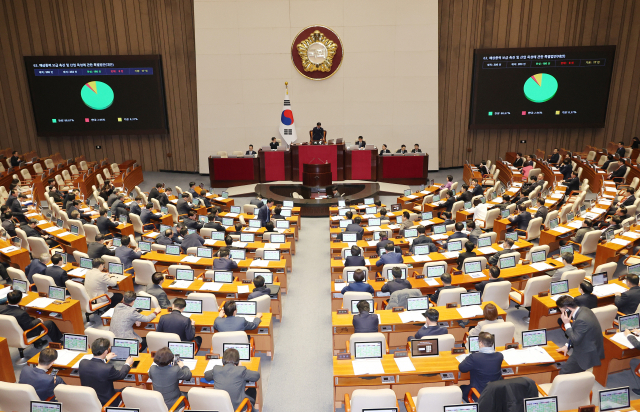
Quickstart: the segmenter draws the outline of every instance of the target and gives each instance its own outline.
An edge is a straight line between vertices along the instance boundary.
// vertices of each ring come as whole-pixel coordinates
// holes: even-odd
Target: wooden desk
[[[65,229],[57,228],[59,229],[49,232],[44,229],[56,226],[48,221],[47,223],[38,224],[37,227],[41,233],[53,236],[55,241],[63,248],[65,252],[72,255],[75,250],[85,253],[87,253],[87,242],[85,236],[69,234],[63,237],[59,235],[68,231]],[[40,221],[45,220],[42,216],[34,217]]]
[[[271,249],[277,249],[281,251],[281,255],[287,262],[286,268],[290,273],[292,270],[292,255],[295,254],[295,242],[286,242],[279,244],[277,248],[271,247]],[[266,243],[260,242],[243,242],[248,244],[243,248],[247,251],[246,256],[248,258],[255,258],[256,249],[265,248]],[[204,246],[211,248],[216,251],[223,247],[227,247],[225,241],[214,241],[207,239]]]
[[[127,291],[134,291],[134,276],[133,272],[129,271],[124,273],[125,278],[117,283],[116,287],[114,288],[109,287],[109,290],[114,292],[123,293]],[[79,275],[71,272],[75,269],[79,269],[79,266],[74,266],[77,264],[72,264],[68,263],[64,268],[67,272],[68,278],[74,278],[85,279],[85,274]]]
[[[434,386],[457,385],[468,382],[469,373],[461,374],[458,370],[459,363],[455,356],[449,352],[440,352],[439,357],[411,357],[412,362],[416,370],[409,372],[400,372],[392,354],[383,355],[382,363],[385,373],[381,375],[354,375],[352,360],[337,360],[337,357],[333,356],[334,408],[343,407],[345,394],[351,394],[356,389],[393,389],[399,400],[403,399],[407,391],[416,397],[420,388],[427,386]],[[504,378],[526,376],[539,383],[549,383],[559,374],[559,369],[554,364],[531,364],[511,366],[504,362],[502,368],[511,367],[515,373]],[[547,346],[543,347],[555,362],[563,362],[569,358],[557,352],[558,346],[551,342]],[[453,373],[454,379],[443,381],[440,373]],[[389,375],[394,379],[392,383],[383,382]],[[498,347],[497,350],[501,351],[505,347]]]
[[[23,271],[24,271],[31,261],[29,252],[26,248],[21,248],[21,249],[6,253],[0,250],[0,261],[7,262],[13,267],[18,268]],[[0,239],[0,249],[3,249],[12,246],[11,242],[6,240]]]
[[[435,185],[426,188],[422,191],[415,192],[408,196],[398,196],[396,202],[398,203],[406,210],[406,206],[411,205],[411,210],[409,210],[412,214],[417,212],[412,208],[419,204],[421,210],[422,208],[422,202],[424,197],[431,194],[435,195],[436,194],[440,193],[440,190],[443,185],[439,184],[433,184]]]
[[[532,298],[530,317],[529,330],[539,329],[542,328],[551,329],[560,328],[556,320],[560,318],[560,313],[557,308],[556,302],[550,296],[540,297],[536,295]],[[598,307],[609,305],[614,303],[614,295],[598,298]],[[575,297],[580,295],[580,292],[578,288],[570,289],[567,294]],[[617,280],[612,280],[608,283],[614,283],[624,287],[626,289],[628,289],[624,283]]]
[[[618,372],[624,370],[629,369],[629,363],[631,359],[640,356],[640,350],[636,349],[632,349],[611,340],[612,335],[607,335],[603,333],[604,339],[604,345],[605,359],[601,359],[601,365],[593,368],[593,373],[597,382],[604,386],[606,386],[608,374]]]
[[[246,213],[234,214],[230,216],[230,212],[219,212],[219,217],[223,218],[225,217],[234,219],[234,225],[240,218],[241,215],[246,222],[253,219],[257,219],[257,215],[248,214]],[[292,213],[292,216],[285,219],[290,222],[290,229],[292,228],[294,229],[295,239],[299,239],[299,235],[298,231],[300,228],[300,220],[301,220],[300,216],[294,216]],[[233,227],[232,229],[234,232],[235,230]],[[264,233],[264,229],[263,231],[260,233]]]
[[[479,185],[482,181],[482,175],[479,171],[479,170],[475,165],[469,164],[464,164],[463,169],[463,181],[468,185],[469,185],[472,179],[477,179]]]
[[[15,383],[16,379],[8,344],[7,339],[3,337],[0,337],[0,381]]]
[[[39,297],[37,292],[27,292],[23,297],[19,304],[31,316],[45,320],[51,320],[55,322],[59,329],[63,332],[78,334],[84,334],[84,324],[82,312],[79,301],[70,299],[61,304],[51,304],[44,308],[26,307],[26,305]],[[56,317],[50,316],[50,313],[57,313],[62,316]]]
[[[610,262],[618,262],[621,256],[628,254],[631,251],[637,246],[640,241],[640,238],[636,239],[624,234],[618,234],[614,238],[630,242],[627,245],[623,245],[609,241],[605,243],[599,243],[597,247],[594,267]],[[640,229],[638,226],[634,226],[632,230]]]

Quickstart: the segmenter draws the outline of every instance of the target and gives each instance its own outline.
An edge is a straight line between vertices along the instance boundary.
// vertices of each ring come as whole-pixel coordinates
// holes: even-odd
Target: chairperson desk
[[[339,144],[315,145],[301,144],[295,144],[291,145],[292,181],[303,181],[303,165],[314,163],[327,163],[331,164],[332,181],[340,181],[344,180],[344,156],[345,146],[343,142]]]
[[[258,152],[260,163],[260,183],[266,183],[276,181],[292,181],[292,176],[291,151],[281,146],[279,146],[277,150],[271,150],[269,146],[263,146]]]
[[[19,306],[26,310],[31,316],[45,320],[50,320],[54,321],[60,330],[67,333],[84,334],[84,325],[82,313],[80,306],[80,301],[69,299],[60,304],[50,304],[44,308],[36,307],[25,307],[40,296],[37,292],[29,292],[24,294]],[[57,316],[50,316],[53,314],[60,314]]]
[[[640,350],[634,348],[630,348],[611,339],[615,335],[608,335],[604,333],[604,345],[605,358],[601,360],[601,365],[593,368],[593,373],[597,382],[604,386],[606,386],[608,374],[628,370],[630,366],[630,359],[640,357]]]
[[[401,349],[406,347],[407,339],[414,336],[419,329],[425,324],[425,321],[404,323],[399,313],[391,310],[376,310],[375,312],[379,317],[379,332],[384,334],[390,349]],[[480,320],[484,319],[482,315],[471,318],[466,318],[462,317],[456,308],[448,308],[445,306],[433,307],[439,311],[439,324],[451,329],[447,332],[456,336],[456,341],[462,341],[464,333],[468,331],[467,326],[471,327],[476,325]],[[346,343],[354,332],[353,321],[353,314],[339,314],[335,311],[332,311],[333,355],[344,352],[346,348]],[[507,313],[498,306],[498,316],[506,320]],[[460,327],[457,322],[465,319],[469,319],[470,323],[464,327]],[[492,302],[484,302],[480,305],[484,308],[487,304]]]
[[[540,297],[536,294],[532,299],[530,317],[529,330],[539,329],[541,328],[552,329],[560,327],[558,326],[557,319],[561,316],[556,304],[556,301],[549,296]],[[612,294],[598,298],[598,307],[609,305],[614,303],[614,295]],[[580,292],[578,288],[570,289],[567,294],[574,297],[579,296]],[[611,284],[615,284],[622,287],[626,290],[629,288],[623,283],[617,280],[613,280],[608,282]]]
[[[258,328],[254,330],[246,330],[249,337],[254,339],[255,351],[266,354],[273,359],[274,353],[273,326],[273,315],[270,313],[264,313],[261,322]],[[193,314],[189,317],[195,322],[196,335],[203,337],[202,348],[211,349],[211,340],[214,333],[212,326],[219,315],[219,312],[205,311],[201,314]],[[140,326],[133,326],[136,333],[142,337],[155,330],[162,316],[169,313],[167,309],[163,309],[151,322],[141,322]],[[111,316],[107,316],[101,315],[103,326],[109,326],[111,321]],[[152,311],[141,311],[144,316],[152,313]]]
[[[392,389],[396,394],[397,399],[403,399],[407,391],[413,396],[417,396],[418,390],[426,386],[444,386],[468,383],[470,373],[459,373],[458,368],[460,363],[456,358],[461,355],[448,352],[440,352],[439,356],[410,357],[415,370],[408,372],[401,372],[398,367],[393,354],[384,354],[381,361],[384,370],[384,374],[355,375],[352,360],[338,360],[335,355],[333,358],[334,394],[334,407],[339,408],[343,406],[345,394],[350,394],[356,389]],[[557,352],[558,346],[552,342],[548,344],[542,347],[553,359],[554,363],[535,363],[510,366],[506,361],[502,363],[502,368],[512,368],[515,374],[504,377],[508,378],[526,376],[539,383],[549,383],[560,373],[555,363],[565,361],[569,358]],[[443,381],[441,373],[452,373],[452,378]],[[505,347],[497,347],[496,351],[502,351]]]
[[[251,155],[245,156],[231,156],[227,158],[218,156],[209,156],[208,160],[209,164],[209,169],[210,183],[211,187],[229,187],[238,186],[246,184],[257,183],[260,181],[260,163],[259,159]]]
[[[23,271],[25,271],[26,267],[30,264],[31,260],[30,255],[28,250],[24,248],[17,249],[13,247],[10,241],[2,239],[0,239],[0,261],[8,263],[13,267],[18,268]]]
[[[428,163],[429,157],[427,153],[409,153],[407,154],[386,154],[378,157],[377,162],[377,181],[383,182],[412,185],[419,185],[425,183],[428,177]]]
[[[375,181],[377,177],[377,151],[373,145],[368,145],[364,148],[361,149],[354,145],[347,148],[345,155],[345,180],[366,180]]]
[[[153,363],[153,357],[148,353],[140,353],[134,359],[140,361],[136,368],[131,369],[130,374],[123,380],[113,382],[116,390],[126,387],[145,386],[147,390],[152,390],[152,383],[149,379],[148,372]],[[204,373],[207,369],[208,361],[205,356],[196,356],[197,363],[194,369],[192,370],[193,384],[185,383],[180,384],[180,390],[185,392],[194,386],[209,388],[213,388],[214,385],[206,383],[200,380],[204,377]],[[59,370],[57,375],[64,379],[65,383],[69,385],[80,386],[80,379],[77,374],[71,375],[72,367],[82,359],[82,357],[89,353],[81,352],[72,360],[66,365],[61,365],[54,363],[54,367]],[[248,383],[247,387],[257,388],[256,409],[262,410],[263,395],[262,390],[262,378],[254,383]],[[261,370],[261,357],[251,357],[251,361],[241,361],[239,366],[245,366],[247,369],[260,372]],[[33,366],[37,366],[39,359],[39,353],[28,361],[28,365]]]

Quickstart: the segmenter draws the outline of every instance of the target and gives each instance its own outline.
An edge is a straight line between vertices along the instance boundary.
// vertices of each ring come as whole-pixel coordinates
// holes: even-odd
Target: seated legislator
[[[27,367],[22,369],[18,383],[31,385],[35,390],[41,400],[45,400],[54,396],[54,390],[57,385],[65,384],[64,380],[58,376],[54,376],[47,373],[53,365],[55,360],[58,358],[58,354],[56,350],[51,348],[45,348],[40,352],[37,367]]]
[[[345,232],[353,233],[357,233],[357,240],[361,240],[364,234],[364,228],[359,224],[362,222],[362,218],[360,216],[356,216],[353,220],[353,223],[351,223],[345,228]]]
[[[311,139],[310,143],[315,144],[320,144],[325,143],[326,145],[326,132],[321,126],[321,122],[318,122],[316,126],[312,129],[311,134]]]
[[[453,205],[456,201],[456,199],[454,195],[452,190],[442,190],[441,193],[441,203],[444,199],[444,203],[441,205],[445,207],[445,212],[451,214],[451,212]],[[451,219],[451,217],[448,218]],[[452,223],[454,222],[453,220]]]
[[[188,248],[193,247],[202,247],[204,244],[204,239],[196,232],[189,234],[189,230],[186,226],[180,230],[180,234],[183,238],[181,245],[180,244],[183,253],[187,253]]]
[[[440,292],[443,290],[450,289],[458,287],[451,284],[452,280],[451,274],[447,273],[445,273],[440,276],[440,280],[442,281],[443,285],[443,287],[438,288],[431,297],[432,302],[437,305],[437,303],[439,296]]]
[[[250,144],[248,149],[245,153],[245,155],[256,155],[257,153],[254,149],[253,145],[251,144]]]
[[[483,309],[483,313],[484,319],[478,322],[476,326],[469,331],[469,336],[478,336],[481,331],[483,326],[492,324],[497,323],[503,323],[504,319],[498,316],[498,310],[494,303],[487,303]]]
[[[467,400],[470,391],[473,386],[481,394],[488,383],[502,379],[502,374],[501,367],[503,360],[503,356],[501,352],[497,352],[492,348],[495,342],[493,334],[485,332],[481,332],[478,336],[479,351],[471,354],[462,361],[459,366],[459,371],[463,373],[470,373],[470,385],[461,385],[464,400]]]
[[[640,349],[640,342],[636,336],[640,336],[640,329],[625,329],[624,334],[635,349]],[[636,383],[636,386],[640,387],[640,377],[637,376],[635,372],[640,364],[640,358],[634,358],[630,360],[630,365],[631,375],[633,376]],[[640,389],[632,388],[631,389],[635,394],[640,396]]]
[[[390,151],[387,146],[386,144],[383,144],[381,149],[379,153],[379,155],[387,154],[391,152]]]
[[[84,359],[80,361],[78,372],[79,372],[80,382],[82,386],[90,387],[94,389],[98,398],[102,405],[108,402],[116,393],[113,382],[124,379],[127,376],[134,361],[131,356],[126,359],[125,363],[120,370],[115,369],[113,365],[106,362],[116,357],[116,354],[110,351],[110,343],[108,339],[104,338],[97,338],[91,345],[92,359]]]
[[[468,236],[470,241],[475,245],[477,245],[479,237],[483,234],[483,232],[481,228],[476,225],[475,221],[471,220],[467,221],[467,231],[469,231],[470,232]],[[477,199],[473,202],[476,203],[481,204],[480,200],[478,199]]]
[[[566,194],[570,194],[575,191],[579,191],[580,189],[580,181],[578,177],[577,171],[572,171],[571,176],[571,177],[563,181],[563,183],[566,187],[567,185]]]
[[[561,257],[564,264],[564,267],[556,270],[552,273],[547,273],[552,276],[552,282],[559,281],[563,273],[570,271],[578,269],[572,265],[574,258],[574,254],[567,252],[561,254],[560,258]],[[635,312],[635,307],[634,310]]]
[[[386,231],[382,231],[380,235],[380,240],[376,245],[376,252],[380,255],[384,254],[386,249],[385,249],[387,244],[390,244],[394,246],[394,251],[400,253],[401,253],[401,248],[399,247],[395,247],[395,245],[393,241],[389,239],[388,240],[388,235]]]
[[[593,286],[590,281],[585,279],[580,283],[579,288],[580,295],[574,298],[575,302],[581,307],[586,307],[590,309],[595,309],[598,305],[598,300],[597,296],[593,295]]]
[[[421,149],[419,148],[419,144],[415,143],[417,144],[414,144],[414,149],[412,149],[411,153],[422,153]]]
[[[198,215],[196,211],[192,210],[187,213],[187,216],[183,221],[188,229],[192,229],[199,230],[203,227],[203,223],[198,220]]]
[[[156,183],[156,184],[149,192],[148,196],[148,200],[151,201],[151,199],[159,199],[161,192],[159,191],[163,188],[164,184],[162,183]]]
[[[34,274],[38,274],[42,275],[46,269],[51,259],[51,255],[48,253],[42,253],[37,259],[33,259],[29,265],[25,269],[25,273],[30,284],[34,283],[32,278]]]
[[[533,217],[534,219],[539,217],[543,218],[542,219],[543,224],[545,220],[548,213],[548,209],[545,205],[545,199],[541,197],[540,196],[537,200],[537,208],[538,208],[534,216]]]
[[[554,148],[553,151],[552,155],[549,158],[549,163],[554,165],[558,163],[560,158],[559,151],[558,153],[558,148]]]
[[[130,204],[130,213],[136,214],[136,215],[140,216],[142,211],[141,207],[143,206],[143,198],[140,196],[136,196],[133,203]]]
[[[204,224],[203,228],[209,228],[214,229],[217,231],[223,232],[226,230],[218,220],[217,216],[218,212],[218,208],[216,207],[213,212],[208,215],[208,222]]]
[[[115,222],[115,217],[109,218],[108,219],[107,214],[108,210],[101,208],[99,212],[99,216],[96,221],[96,225],[98,229],[101,234],[106,235],[110,234],[110,228],[116,229],[120,225]]]
[[[409,336],[407,340],[416,339],[420,339],[425,336],[436,336],[441,335],[448,334],[448,329],[438,324],[439,317],[439,313],[437,309],[433,308],[429,308],[422,314],[425,318],[425,324],[417,332],[414,337]]]
[[[519,213],[515,216],[511,216],[508,218],[512,225],[519,230],[526,231],[528,227],[529,223],[532,218],[531,214],[526,209],[526,205],[520,204],[518,208]]]
[[[482,186],[478,183],[477,179],[472,179],[471,184],[472,182],[472,187],[471,191],[472,197],[478,196],[482,196],[484,193]]]
[[[52,266],[47,267],[44,272],[43,275],[51,277],[54,281],[58,287],[66,287],[65,283],[68,279],[67,272],[62,268],[63,262],[62,256],[58,252],[51,257]],[[43,290],[39,292],[44,292]]]
[[[273,211],[273,215],[271,217],[272,220],[278,219],[285,220],[287,219],[285,217],[281,215],[282,209],[280,206],[276,206]]]
[[[473,196],[469,185],[465,184],[463,184],[461,193],[456,199],[457,201],[470,202]]]
[[[213,260],[213,268],[217,270],[234,270],[238,268],[238,266],[236,262],[228,257],[229,255],[229,250],[225,249],[221,249],[219,253],[220,257]]]
[[[626,292],[616,293],[615,304],[619,312],[626,314],[624,315],[635,313],[637,308],[640,303],[640,295],[639,276],[635,274],[627,274],[625,280],[626,285],[630,288]]]
[[[204,376],[206,380],[215,382],[215,388],[226,391],[229,394],[234,412],[247,397],[253,406],[255,403],[256,392],[255,388],[246,388],[246,382],[257,382],[260,378],[260,372],[248,370],[245,366],[239,366],[240,359],[239,353],[236,349],[230,348],[225,351],[222,358],[223,366],[217,365],[212,369],[205,371]]]
[[[565,158],[562,163],[558,168],[560,173],[563,175],[563,179],[567,180],[571,178],[572,171],[573,169],[571,160],[569,158]]]
[[[95,242],[89,242],[87,254],[92,259],[100,258],[105,255],[115,256],[115,250],[112,250],[108,247],[112,245],[112,240],[105,240],[105,236],[101,234],[97,234],[95,237]]]
[[[489,270],[490,275],[490,279],[475,284],[475,289],[483,293],[484,289],[489,284],[497,282],[507,281],[509,280],[500,277],[500,269],[496,266],[491,266]]]
[[[515,242],[511,239],[506,239],[502,245],[503,249],[503,250],[497,252],[490,257],[488,259],[488,264],[492,265],[494,266],[498,264],[500,256],[507,253],[511,253],[514,251],[510,248],[512,248]]]
[[[475,252],[473,252],[473,251],[475,247],[474,243],[470,241],[466,241],[464,245],[465,249],[465,252],[459,253],[457,260],[458,269],[462,269],[463,268],[464,260],[471,257],[475,257],[477,256]]]
[[[156,330],[157,332],[172,333],[179,335],[181,341],[194,341],[199,348],[202,343],[202,337],[196,336],[195,325],[195,320],[185,317],[182,312],[186,306],[186,300],[181,298],[174,299],[171,312],[160,317]]]
[[[381,256],[376,263],[376,266],[380,267],[386,264],[390,264],[403,263],[403,259],[402,254],[394,251],[395,247],[393,243],[387,243],[385,246],[386,253]]]
[[[142,255],[142,251],[138,247],[134,248],[129,248],[130,242],[130,236],[126,236],[121,239],[121,245],[115,249],[115,256],[118,257],[123,265],[123,269],[126,270],[132,268],[132,264],[133,260],[139,259]]]
[[[0,314],[4,315],[13,316],[22,330],[25,331],[33,328],[42,323],[47,328],[50,341],[61,343],[62,334],[54,322],[50,320],[43,321],[42,319],[32,317],[23,309],[18,306],[23,296],[21,291],[17,290],[13,290],[7,294],[7,305],[0,306]],[[40,326],[27,334],[27,338],[32,338],[39,335],[42,332]],[[44,339],[40,339],[34,343],[34,346],[37,350],[43,347],[47,344]]]
[[[145,292],[155,297],[158,301],[158,303],[163,310],[171,306],[171,303],[166,293],[161,286],[162,282],[164,281],[164,277],[163,273],[159,272],[155,272],[152,276],[152,284],[147,285]]]
[[[444,220],[443,224],[446,225],[454,224],[456,223],[455,220],[452,219],[452,213],[450,212],[443,212],[442,215],[442,219]]]
[[[251,294],[249,294],[247,299],[249,300],[265,295],[270,295],[271,291],[269,287],[265,285],[265,278],[260,275],[255,276],[253,280],[254,288]]]
[[[262,313],[258,313],[255,317],[253,321],[250,322],[243,317],[236,317],[236,305],[234,301],[225,301],[223,308],[219,313],[219,315],[214,322],[214,329],[219,332],[241,331],[252,330],[256,329],[261,322]]]
[[[447,181],[443,187],[442,185],[442,189],[445,189],[450,190],[453,184],[453,176],[451,175],[447,175]]]
[[[394,279],[386,282],[381,288],[381,292],[385,293],[389,293],[393,294],[393,292],[400,290],[407,289],[411,289],[412,287],[411,283],[406,279],[402,279],[402,271],[399,267],[395,267],[391,270]],[[383,277],[387,276],[383,273]]]
[[[370,304],[366,300],[362,300],[357,303],[358,314],[354,314],[352,322],[354,329],[354,333],[373,333],[378,332],[379,320],[378,315],[370,313]]]
[[[182,193],[180,199],[177,201],[176,206],[177,211],[179,215],[187,215],[189,211],[194,210],[194,209],[193,205],[189,202],[189,194],[187,193]]]
[[[617,155],[621,158],[623,158],[625,156],[626,150],[624,146],[624,142],[618,142],[618,147],[616,151],[616,155]]]
[[[404,154],[408,153],[407,148],[406,150],[406,145],[402,144],[400,149],[399,149],[395,152],[398,154]]]
[[[372,294],[372,297],[375,292],[372,286],[365,281],[365,273],[362,269],[357,269],[354,273],[353,278],[354,282],[348,284],[341,290],[341,294],[345,294],[345,293],[350,291],[357,292],[367,292]]]
[[[141,209],[140,218],[143,225],[151,224],[153,219],[154,220],[160,221],[162,217],[162,214],[157,214],[152,212],[154,208],[153,203],[149,202],[150,203],[147,203],[145,207]]]
[[[424,225],[418,225],[416,228],[418,233],[418,237],[414,238],[409,251],[413,254],[414,252],[415,246],[425,244],[429,246],[429,253],[437,252],[438,248],[437,247],[431,238],[425,235],[426,229]]]
[[[461,239],[467,240],[467,234],[463,233],[464,228],[465,230],[465,225],[461,222],[457,222],[454,226],[455,231],[453,234],[448,237],[447,242],[454,240]]]
[[[141,315],[133,305],[137,297],[135,292],[128,291],[124,293],[122,302],[115,306],[111,320],[109,329],[117,338],[134,339],[141,343],[140,348],[141,353],[147,348],[146,338],[139,336],[133,329],[134,324],[138,325],[142,322],[148,322],[156,318],[162,308],[156,308],[153,312],[148,315]]]
[[[153,358],[153,363],[149,369],[148,373],[153,385],[153,390],[161,393],[165,402],[167,409],[170,410],[180,397],[187,394],[180,391],[179,385],[182,380],[190,380],[192,376],[189,367],[184,365],[183,361],[174,362],[174,355],[168,347],[161,347],[155,354]],[[169,316],[164,314],[163,318]]]
[[[176,242],[180,242],[177,235],[172,231],[174,230],[170,228],[168,229],[167,229],[156,238],[156,243],[162,245],[171,245],[175,243]]]
[[[24,231],[27,237],[34,237],[43,239],[49,247],[53,247],[58,244],[51,238],[51,235],[46,234],[44,235],[37,231],[36,228],[39,220],[30,218],[27,226],[21,227]]]
[[[104,272],[105,266],[105,261],[101,258],[94,258],[92,261],[92,269],[86,272],[84,285],[88,296],[92,299],[105,294],[108,295],[111,302],[105,309],[106,310],[113,308],[122,301],[123,295],[119,293],[113,293],[108,290],[109,287],[115,287],[117,284],[117,279],[113,277],[108,273]],[[101,303],[106,302],[106,297],[102,297],[97,299],[97,303]]]
[[[402,222],[400,223],[399,234],[400,236],[404,237],[404,231],[413,227],[413,221],[411,221],[411,216],[409,212],[407,211],[403,211],[402,216]]]
[[[353,245],[350,250],[351,250],[351,256],[346,257],[344,265],[345,267],[356,266],[365,266],[365,261],[364,257],[361,256],[361,248],[356,245]]]

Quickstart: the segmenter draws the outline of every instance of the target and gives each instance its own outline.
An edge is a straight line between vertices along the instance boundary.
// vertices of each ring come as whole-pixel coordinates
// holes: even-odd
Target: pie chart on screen
[[[84,103],[90,108],[97,110],[104,110],[112,105],[114,98],[114,93],[111,87],[104,82],[96,81],[92,81],[85,84],[82,88],[81,93],[81,97]]]
[[[533,102],[538,103],[546,102],[547,101],[554,97],[558,89],[558,82],[552,75],[544,73],[538,73],[528,78],[524,85],[524,93],[527,99]]]

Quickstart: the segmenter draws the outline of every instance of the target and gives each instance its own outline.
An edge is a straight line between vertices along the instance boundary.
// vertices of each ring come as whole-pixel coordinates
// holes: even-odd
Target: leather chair
[[[516,289],[512,287],[508,298],[516,303],[516,308],[523,306],[528,309],[531,307],[532,297],[540,292],[547,291],[550,289],[551,277],[547,275],[543,275],[528,279],[524,290],[522,291]],[[528,316],[523,319],[527,324],[529,321],[529,316]]]
[[[54,388],[54,394],[58,402],[62,403],[62,412],[75,412],[79,411],[88,412],[102,412],[102,405],[94,389],[90,387],[71,385],[59,385]]]
[[[577,269],[579,270],[573,270],[562,273],[561,280],[567,280],[569,289],[577,288],[584,279],[586,274],[584,270]]]
[[[495,339],[495,347],[504,346],[508,343],[512,343],[514,341],[515,325],[511,322],[498,322],[485,325],[482,328],[482,332],[485,332],[493,334]]]
[[[458,386],[440,386],[438,387],[426,387],[420,389],[416,397],[412,397],[410,393],[406,391],[404,401],[407,412],[428,412],[444,410],[444,406],[451,405],[461,404],[462,392]]]
[[[487,260],[486,257],[481,256],[479,257],[470,257],[466,258],[463,262],[462,268],[458,268],[458,269],[462,269],[465,274],[466,272],[465,270],[466,264],[474,262],[480,262],[480,264],[481,270],[486,268],[487,264]]]
[[[555,377],[552,383],[541,384],[537,386],[541,396],[557,396],[558,402],[558,410],[569,410],[574,409],[591,404],[591,393],[595,380],[595,376],[590,372],[586,371],[578,373],[559,375]]]
[[[85,314],[86,322],[85,327],[94,326],[90,319],[90,315],[102,308],[109,305],[110,301],[109,297],[105,294],[95,297],[89,297],[84,285],[72,280],[67,280],[65,284],[73,300],[79,300],[81,309]],[[98,298],[107,298],[104,302],[100,301],[93,303]]]
[[[86,328],[84,333],[87,337],[87,344],[89,348],[94,341],[99,338],[103,338],[108,339],[112,346],[115,338],[114,333],[106,329]]]
[[[226,391],[218,389],[211,389],[207,388],[193,387],[188,391],[188,398],[191,410],[215,410],[219,412],[241,412],[247,408],[245,412],[249,412],[253,410],[252,406],[248,398],[244,399],[235,411],[234,411],[230,396]]]
[[[151,295],[144,291],[139,291],[138,293],[137,291],[137,296],[142,296],[151,298],[150,299],[150,306],[152,310],[160,307],[160,305],[157,298],[155,296]]]
[[[374,298],[370,293],[366,292],[360,292],[351,291],[344,293],[343,298],[342,309],[348,309],[351,313],[352,305],[351,307],[352,301],[371,300]]]
[[[183,402],[189,407],[187,399],[183,396],[180,396],[174,405],[169,409],[168,409],[160,392],[152,390],[141,389],[133,387],[127,387],[122,390],[121,396],[124,403],[128,408],[137,408],[141,412],[173,412],[177,410]]]
[[[493,302],[499,307],[506,311],[508,310],[509,306],[509,294],[511,290],[511,283],[508,281],[503,281],[499,282],[494,282],[486,284],[482,296],[482,302]]]
[[[271,299],[269,295],[264,295],[248,300],[251,301],[256,301],[257,303],[257,313],[270,313],[270,305]]]
[[[502,269],[500,264],[500,260],[504,258],[512,257],[516,258],[515,259],[516,266],[518,264],[521,256],[519,252],[509,252],[511,253],[506,253],[499,256],[498,265],[499,268]]]
[[[254,345],[253,342],[253,338],[249,339],[248,335],[243,331],[236,331],[232,332],[217,332],[212,335],[212,340],[211,353],[220,355],[221,358],[224,352],[223,349],[225,343],[249,343],[251,348],[252,356],[253,356]]]
[[[133,270],[135,276],[134,280],[137,285],[141,285],[145,286],[153,284],[152,280],[152,276],[156,271],[154,264],[150,261],[147,261],[139,259],[136,259],[132,261]]]
[[[57,286],[53,278],[50,276],[35,274],[32,277],[36,286],[37,291],[40,293],[45,293],[48,295],[50,286]]]
[[[0,315],[0,335],[7,339],[8,346],[18,348],[20,355],[20,359],[17,361],[17,365],[26,365],[27,360],[24,356],[24,349],[38,340],[45,336],[48,332],[44,324],[40,324],[24,332],[19,325],[15,317],[7,315]],[[27,333],[37,328],[42,328],[42,332],[38,335],[31,338],[27,338]],[[2,397],[0,392],[0,407],[2,404]],[[16,410],[14,409],[1,409],[9,411]]]
[[[462,287],[454,287],[456,288],[445,289],[441,290],[438,296],[438,299],[435,306],[445,306],[449,303],[455,303],[460,305],[460,293],[465,293],[468,291]]]
[[[617,307],[612,304],[603,306],[592,309],[592,311],[598,320],[600,324],[601,328],[603,332],[607,329],[614,327],[613,323],[617,315]]]
[[[34,387],[28,384],[24,384],[4,382],[0,382],[0,410],[5,411],[9,411],[24,412],[31,411],[30,401],[41,401],[34,388]]]
[[[352,392],[351,397],[349,394],[345,394],[345,412],[361,412],[365,410],[375,409],[398,408],[397,396],[392,389],[357,389]]]
[[[386,340],[384,334],[379,332],[372,333],[353,333],[350,337],[350,339],[346,341],[346,349],[349,354],[350,352],[355,360],[355,344],[365,342],[382,342],[382,346],[387,348],[385,353],[389,353],[388,345]]]
[[[146,339],[150,353],[155,352],[164,347],[168,347],[168,342],[180,342],[181,340],[179,334],[171,333],[151,331],[146,335]]]
[[[441,335],[429,336],[424,336],[420,339],[438,339],[438,348],[439,352],[450,352],[455,345],[455,337],[451,334],[445,334]]]
[[[203,312],[218,312],[221,304],[217,299],[215,295],[211,293],[204,293],[194,292],[189,294],[188,298],[191,299],[202,300],[202,308]]]

